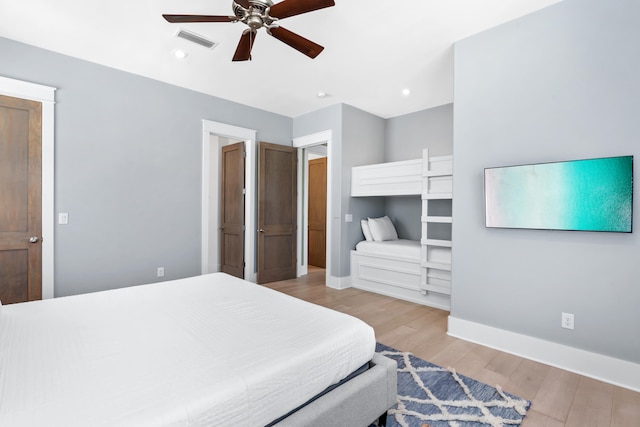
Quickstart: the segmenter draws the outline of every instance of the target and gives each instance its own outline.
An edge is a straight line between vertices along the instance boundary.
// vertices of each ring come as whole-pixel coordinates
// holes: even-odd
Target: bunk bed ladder
[[[452,243],[451,239],[453,186],[452,171],[453,156],[429,157],[429,149],[424,149],[422,163],[422,204],[421,265],[421,291],[425,294],[433,292],[438,294],[451,295],[451,259]]]

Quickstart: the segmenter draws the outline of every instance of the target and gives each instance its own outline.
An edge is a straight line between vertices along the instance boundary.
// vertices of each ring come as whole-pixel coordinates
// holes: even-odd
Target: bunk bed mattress
[[[306,302],[222,273],[215,273],[187,279],[0,307],[0,425],[15,426],[51,425],[80,426],[209,426],[214,425],[263,426],[300,405],[372,359],[375,347],[373,328],[356,318]]]
[[[398,257],[416,260],[420,260],[421,252],[421,246],[420,241],[401,239],[396,240],[382,241],[361,241],[356,246],[356,251],[363,254],[377,255],[387,257]]]

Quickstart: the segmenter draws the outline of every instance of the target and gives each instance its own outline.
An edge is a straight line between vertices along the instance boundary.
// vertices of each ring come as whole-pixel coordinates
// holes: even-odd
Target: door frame
[[[220,228],[219,215],[214,215],[213,220],[210,224],[210,214],[209,199],[212,191],[209,176],[220,176],[219,163],[211,161],[211,149],[219,154],[220,144],[211,142],[211,135],[220,136],[245,142],[245,231],[244,242],[245,266],[244,271],[245,279],[254,282],[256,281],[255,249],[256,243],[256,166],[257,162],[256,155],[256,141],[257,131],[228,124],[202,119],[202,201],[201,224],[201,273],[206,274],[212,272],[209,268],[209,253],[219,254]],[[210,247],[210,241],[214,242],[215,247]]]
[[[303,195],[303,197],[298,197],[298,224],[297,241],[299,252],[297,267],[297,273],[298,277],[308,274],[307,230],[308,228],[308,220],[307,216],[308,206],[308,192],[302,187],[306,184],[308,176],[308,155],[305,149],[313,146],[327,144],[327,188],[326,241],[326,285],[330,287],[335,287],[339,285],[331,276],[332,266],[330,250],[332,246],[333,237],[332,226],[334,217],[331,215],[332,209],[332,198],[333,166],[337,164],[332,144],[332,130],[327,130],[316,133],[307,135],[293,139],[293,147],[298,148],[298,195]]]
[[[34,83],[17,80],[0,76],[0,95],[40,102],[42,107],[42,229],[42,299],[54,298],[54,229],[55,225],[54,164],[54,123],[55,88]]]

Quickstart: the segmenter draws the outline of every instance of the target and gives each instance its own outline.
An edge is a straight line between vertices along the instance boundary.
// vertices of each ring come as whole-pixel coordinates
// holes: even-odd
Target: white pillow
[[[370,229],[369,225],[368,220],[362,218],[361,223],[362,231],[366,241],[373,241],[373,238]]]
[[[397,240],[398,236],[396,230],[391,221],[387,216],[379,218],[368,218],[368,224],[374,241],[380,241]]]

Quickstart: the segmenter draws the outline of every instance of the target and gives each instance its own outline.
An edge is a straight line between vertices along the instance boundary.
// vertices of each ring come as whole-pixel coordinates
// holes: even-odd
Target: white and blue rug
[[[446,369],[416,357],[409,353],[400,351],[378,343],[375,351],[398,362],[398,404],[388,411],[387,427],[421,427],[425,425],[432,427],[496,427],[519,426],[530,406],[530,402],[488,385],[456,373],[454,369]]]

